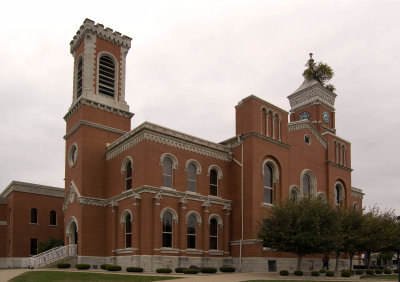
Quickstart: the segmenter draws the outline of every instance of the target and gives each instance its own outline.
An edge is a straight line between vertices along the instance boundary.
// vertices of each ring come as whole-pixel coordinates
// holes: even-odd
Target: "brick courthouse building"
[[[125,75],[126,57],[131,45],[131,39],[86,18],[71,42],[71,53],[74,58],[74,74],[72,104],[64,117],[66,124],[65,198],[63,203],[65,244],[78,244],[78,262],[94,264],[113,263],[125,266],[140,266],[149,271],[159,267],[235,265],[245,271],[262,271],[295,267],[295,256],[264,249],[257,238],[259,218],[275,203],[289,198],[296,199],[308,194],[322,198],[336,205],[357,209],[362,207],[362,191],[351,185],[351,143],[336,135],[334,102],[336,95],[314,80],[305,82],[288,97],[291,106],[290,113],[252,95],[240,101],[236,107],[236,135],[226,141],[215,143],[151,123],[146,122],[131,131],[131,113],[125,99]],[[321,263],[320,258],[304,260],[303,267],[308,268],[308,262],[319,268]]]

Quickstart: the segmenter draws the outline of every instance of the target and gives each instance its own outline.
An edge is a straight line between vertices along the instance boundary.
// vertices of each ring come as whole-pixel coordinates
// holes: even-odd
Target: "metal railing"
[[[68,245],[64,246],[56,247],[54,248],[34,256],[28,258],[27,265],[31,268],[38,268],[43,267],[67,257],[72,256],[76,256],[77,254],[77,245]]]

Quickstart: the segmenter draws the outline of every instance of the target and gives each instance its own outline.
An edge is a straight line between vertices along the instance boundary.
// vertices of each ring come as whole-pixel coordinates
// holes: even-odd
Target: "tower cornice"
[[[107,27],[106,28],[100,23],[95,24],[94,20],[86,19],[83,23],[70,43],[70,50],[71,54],[73,54],[81,42],[84,38],[86,34],[93,34],[100,38],[111,42],[125,48],[130,49],[131,45],[131,38],[125,35],[123,35],[119,32]]]
[[[291,112],[294,112],[299,109],[304,108],[310,105],[319,104],[323,105],[332,111],[334,111],[334,105],[335,99],[337,95],[331,91],[327,89],[320,83],[314,80],[310,81],[306,80],[294,93],[287,97],[289,100],[291,108]]]

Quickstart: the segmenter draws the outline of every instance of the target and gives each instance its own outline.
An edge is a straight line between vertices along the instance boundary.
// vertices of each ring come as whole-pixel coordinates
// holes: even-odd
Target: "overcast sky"
[[[370,1],[115,1],[8,1],[2,4],[0,52],[1,137],[0,142],[0,192],[13,180],[64,187],[64,144],[65,124],[63,117],[72,102],[73,58],[69,52],[69,43],[86,17],[133,38],[132,47],[127,59],[126,97],[133,113],[132,129],[146,120],[211,141],[220,142],[235,135],[235,105],[243,98],[253,94],[286,110],[290,109],[287,97],[303,83],[302,73],[310,52],[314,53],[315,60],[328,63],[336,73],[332,82],[336,87],[336,124],[337,134],[352,143],[352,186],[363,189],[365,207],[376,204],[382,208],[395,208],[400,215],[399,118],[400,90],[400,2]]]

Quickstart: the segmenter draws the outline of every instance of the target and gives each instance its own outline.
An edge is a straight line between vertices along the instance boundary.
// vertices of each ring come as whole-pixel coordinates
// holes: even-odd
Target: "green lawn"
[[[366,276],[362,276],[361,279],[367,279],[384,280],[398,280],[398,277],[400,277],[396,274],[392,275],[375,275],[371,276],[367,275]]]
[[[138,281],[143,282],[165,280],[180,279],[176,277],[154,276],[127,275],[121,274],[106,274],[98,273],[76,272],[49,271],[48,271],[29,271],[31,272],[26,272],[9,281],[15,282],[19,282],[23,281],[28,282],[38,281],[42,282],[59,281],[99,281]]]

